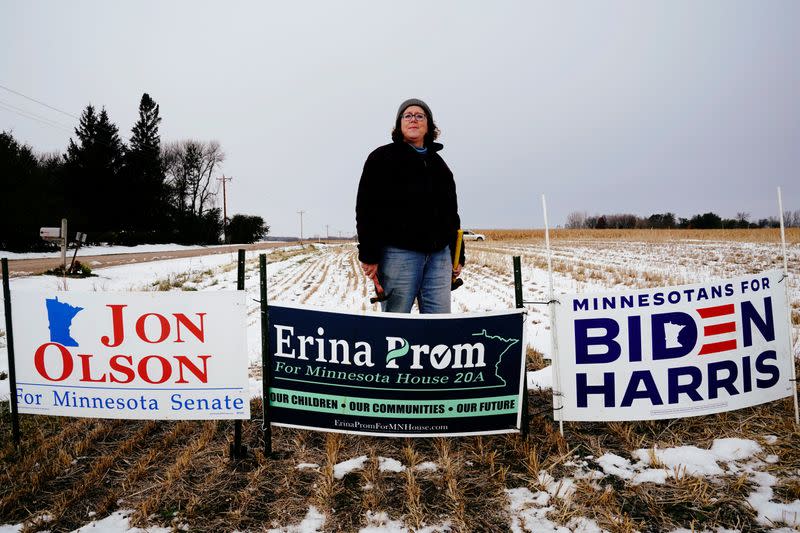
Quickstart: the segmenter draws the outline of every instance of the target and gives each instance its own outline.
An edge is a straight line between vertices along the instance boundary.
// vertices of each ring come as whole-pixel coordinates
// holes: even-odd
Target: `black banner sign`
[[[269,393],[271,422],[285,426],[381,436],[443,436],[505,433],[519,431],[524,370],[523,316],[521,310],[477,315],[416,315],[335,313],[302,307],[269,306],[269,323],[271,386]]]

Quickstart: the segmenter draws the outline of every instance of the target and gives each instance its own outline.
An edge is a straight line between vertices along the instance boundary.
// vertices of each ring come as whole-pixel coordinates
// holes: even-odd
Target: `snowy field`
[[[769,451],[782,437],[765,433],[752,440],[723,435],[709,447],[685,446],[662,449],[644,448],[626,450],[628,455],[576,456],[572,461],[573,473],[557,480],[542,470],[538,491],[525,486],[506,488],[509,531],[604,532],[592,518],[574,517],[563,523],[554,522],[549,514],[556,503],[570,500],[578,480],[590,480],[600,486],[604,481],[634,485],[645,483],[662,484],[678,476],[693,476],[710,480],[726,475],[745,475],[753,487],[747,499],[764,531],[788,532],[800,527],[800,501],[776,501],[772,488],[779,480],[770,472],[782,459]],[[590,292],[694,283],[782,267],[779,245],[713,241],[633,242],[577,240],[553,244],[555,295],[571,292]],[[335,310],[362,311],[378,309],[369,303],[372,287],[361,274],[354,245],[309,245],[276,249],[267,252],[269,303],[297,303]],[[48,276],[12,278],[11,290],[137,291],[172,290],[226,291],[236,288],[236,253],[111,267],[96,272],[97,277],[65,280]],[[527,302],[547,300],[548,279],[544,245],[489,242],[468,244],[468,263],[463,273],[464,286],[453,293],[453,312],[463,313],[508,309],[514,306],[511,255],[522,255],[524,297]],[[248,292],[248,354],[254,369],[260,364],[258,252],[247,253],[246,288]],[[528,345],[549,358],[550,342],[547,306],[531,303],[526,321]],[[268,531],[295,532],[318,531],[325,529],[326,513],[310,504],[306,515]],[[385,513],[367,509],[363,531],[409,531],[409,526]],[[96,521],[90,521],[78,531],[144,531],[131,527],[123,510]],[[795,314],[800,308],[800,246],[794,244],[789,251],[791,305]],[[364,467],[365,455],[342,459],[334,468],[337,479]],[[381,457],[380,472],[401,476],[408,466],[397,458]],[[549,388],[552,381],[548,367],[528,376],[530,387]],[[5,334],[0,335],[0,372],[7,372]],[[450,523],[432,524],[418,531],[450,531]],[[0,533],[21,532],[22,524],[0,525]],[[261,380],[254,375],[251,381],[252,396],[260,396]],[[0,397],[8,398],[8,379],[0,380]],[[412,468],[437,470],[437,463],[421,463]],[[318,464],[297,464],[297,470],[318,469]],[[674,531],[690,531],[693,525],[689,523]],[[0,317],[0,331],[5,328],[4,317]],[[169,531],[155,526],[148,531]],[[19,258],[0,251],[0,256]],[[114,253],[95,249],[92,253]],[[130,247],[124,251],[145,251]],[[800,349],[795,343],[796,357]]]

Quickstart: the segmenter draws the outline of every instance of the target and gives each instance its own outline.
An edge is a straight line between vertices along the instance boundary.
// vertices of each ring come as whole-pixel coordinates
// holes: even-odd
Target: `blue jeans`
[[[417,299],[420,313],[449,313],[451,307],[450,290],[452,270],[451,256],[449,246],[445,246],[442,250],[429,254],[393,247],[386,247],[379,265],[378,274],[379,280],[389,298],[381,304],[382,311],[406,313],[410,312],[415,298]]]

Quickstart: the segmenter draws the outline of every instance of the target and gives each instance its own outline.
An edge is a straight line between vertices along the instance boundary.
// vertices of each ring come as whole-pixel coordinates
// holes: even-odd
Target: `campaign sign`
[[[572,294],[561,297],[557,306],[556,321],[563,407],[563,420],[596,421],[662,419],[703,415],[748,407],[793,395],[786,296],[782,271],[769,271],[728,280],[666,288],[598,294]]]
[[[196,292],[39,292],[13,291],[11,297],[17,382],[16,391],[20,413],[83,417],[131,419],[249,419],[248,365],[246,345],[246,309],[244,291]]]
[[[477,315],[412,315],[388,313],[355,314],[331,312],[302,307],[269,306],[269,336],[272,380],[269,395],[272,422],[284,426],[380,436],[444,436],[506,433],[519,431],[524,366],[523,316],[521,310]]]

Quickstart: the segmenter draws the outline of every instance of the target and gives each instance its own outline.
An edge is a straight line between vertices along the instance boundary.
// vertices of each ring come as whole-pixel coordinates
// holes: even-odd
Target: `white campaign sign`
[[[560,412],[564,420],[587,421],[641,420],[687,417],[733,410],[772,401],[792,395],[790,342],[787,324],[787,303],[782,272],[776,270],[738,278],[693,285],[598,294],[573,294],[562,296],[556,313],[563,408]]]
[[[16,391],[20,413],[66,416],[131,419],[249,419],[248,363],[246,345],[246,308],[244,291],[167,293],[163,292],[43,292],[13,291],[11,297],[17,386]]]

